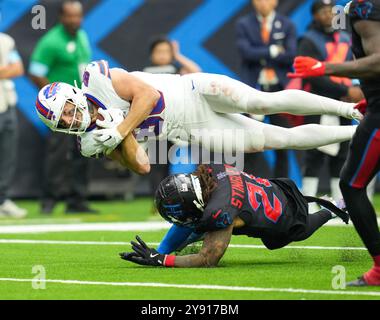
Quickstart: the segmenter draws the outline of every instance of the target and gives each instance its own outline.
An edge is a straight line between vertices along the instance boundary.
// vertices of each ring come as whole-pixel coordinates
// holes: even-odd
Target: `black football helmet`
[[[203,214],[205,204],[204,204],[200,182],[198,177],[191,174],[177,174],[169,176],[162,181],[158,187],[155,194],[155,204],[157,209],[162,217],[169,222],[177,225],[186,226],[194,226],[201,218]]]

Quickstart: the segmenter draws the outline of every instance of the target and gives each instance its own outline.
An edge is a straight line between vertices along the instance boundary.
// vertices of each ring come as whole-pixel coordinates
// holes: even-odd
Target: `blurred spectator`
[[[178,42],[169,40],[166,36],[161,35],[152,40],[149,48],[150,60],[150,64],[142,70],[145,72],[152,73],[185,74],[199,72],[201,72],[200,67],[194,62],[180,53],[180,48]],[[157,153],[156,160],[156,164],[151,167],[151,171],[149,176],[152,195],[163,178],[170,174],[169,169],[169,164],[159,164],[159,158]],[[156,150],[166,150],[163,144],[167,144],[167,150],[169,150],[172,145],[169,141],[152,141],[152,143],[156,143]],[[181,171],[191,172],[195,169],[193,165],[182,165],[180,169]]]
[[[40,88],[50,83],[59,81],[74,85],[76,81],[80,86],[82,73],[86,65],[90,62],[91,54],[88,38],[85,32],[81,28],[83,13],[82,4],[78,1],[63,1],[59,14],[60,22],[40,39],[32,55],[29,72],[34,83]],[[86,199],[88,184],[88,174],[89,164],[88,159],[81,156],[77,146],[76,137],[62,134],[54,134],[47,138],[44,179],[43,180],[43,193],[41,207],[42,213],[51,213],[61,196],[63,186],[69,188],[66,198],[66,213],[86,212],[90,213],[95,211],[89,208]]]
[[[198,72],[202,72],[201,71],[200,67],[194,62],[181,54],[178,42],[174,41],[170,41],[166,36],[160,36],[155,39],[151,43],[149,48],[150,58],[150,65],[144,68],[143,72],[156,73],[185,74]]]
[[[352,53],[350,47],[350,35],[341,30],[334,30],[332,25],[333,17],[332,9],[335,4],[332,0],[318,0],[313,3],[312,8],[313,21],[309,29],[304,35],[299,44],[299,55],[310,56],[322,61],[337,62],[344,62],[352,59]],[[339,174],[346,158],[349,145],[349,142],[341,143],[306,151],[305,156],[305,163],[303,183],[303,193],[311,196],[315,196],[317,192],[319,182],[318,178],[326,158],[329,166],[331,196],[335,199],[342,198],[339,186]],[[363,98],[363,94],[359,86],[353,86],[351,79],[346,78],[330,77],[325,76],[323,77],[303,79],[303,88],[313,93],[334,99],[351,102],[357,102]],[[309,116],[305,117],[305,123],[316,123],[336,125],[351,125],[351,120],[328,115],[322,116]],[[310,208],[314,211],[318,208]]]
[[[294,56],[296,55],[296,32],[293,23],[286,17],[278,14],[275,10],[279,1],[275,0],[252,0],[253,12],[239,19],[236,26],[237,32],[237,45],[242,58],[242,81],[250,86],[265,92],[272,92],[284,90],[288,82],[286,75],[291,69]],[[287,150],[279,150],[274,152],[276,153],[276,160],[274,174],[275,177],[288,177],[288,155]],[[286,127],[290,127],[287,118],[280,114],[269,116],[270,124]]]
[[[24,209],[20,208],[10,199],[8,194],[12,180],[14,176],[17,161],[18,131],[18,125],[17,112],[15,107],[17,100],[14,83],[10,79],[24,74],[24,69],[22,61],[16,49],[15,41],[9,36],[0,32],[0,217],[11,217],[20,218],[24,217],[28,212]]]

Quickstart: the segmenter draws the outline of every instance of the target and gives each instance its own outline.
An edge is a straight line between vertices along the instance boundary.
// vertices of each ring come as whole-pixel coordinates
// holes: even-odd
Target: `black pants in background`
[[[84,202],[87,196],[89,160],[81,155],[77,145],[77,140],[76,136],[59,133],[55,133],[48,136],[46,141],[47,145],[44,166],[44,171],[43,192],[42,201],[53,200],[58,200],[64,198],[68,204],[76,204]]]

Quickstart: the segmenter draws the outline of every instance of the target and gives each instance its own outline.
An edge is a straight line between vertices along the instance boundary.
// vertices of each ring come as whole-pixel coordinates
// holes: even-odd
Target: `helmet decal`
[[[158,187],[155,194],[155,204],[161,216],[169,222],[184,226],[193,226],[202,218],[205,205],[202,195],[202,191],[199,178],[190,174],[176,174],[167,177],[162,181]]]
[[[37,96],[36,105],[37,111],[44,117],[49,120],[55,120],[56,117],[55,116],[53,112],[44,106],[41,102]]]
[[[44,91],[44,96],[48,99],[54,96],[57,92],[57,91],[60,87],[59,83],[55,82],[48,86],[47,86],[45,90]]]
[[[172,216],[177,217],[183,215],[183,211],[181,207],[182,207],[181,204],[175,204],[171,205],[167,204],[164,204],[163,207],[168,211],[166,212]]]

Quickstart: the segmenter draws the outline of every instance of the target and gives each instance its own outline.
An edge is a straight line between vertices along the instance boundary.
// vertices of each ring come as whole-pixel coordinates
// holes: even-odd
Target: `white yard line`
[[[92,231],[151,231],[164,230],[170,228],[170,224],[165,221],[160,221],[158,222],[132,222],[124,223],[126,222],[108,223],[91,223],[69,224],[50,224],[28,225],[12,225],[0,226],[0,234],[8,234],[31,233],[65,232]]]
[[[130,246],[130,242],[122,242],[100,241],[77,241],[55,240],[38,240],[16,239],[0,239],[0,244],[30,244],[53,245],[91,245],[100,246],[104,245],[117,246]],[[362,251],[367,249],[363,247],[340,247],[318,246],[294,246],[290,245],[282,249],[298,249],[321,250],[357,250]],[[230,244],[228,248],[251,249],[266,249],[266,247],[262,245],[256,245],[234,244]],[[160,243],[146,243],[150,246],[156,246]]]
[[[0,225],[0,234],[10,234],[33,233],[65,232],[94,231],[149,231],[166,230],[170,228],[170,224],[165,221],[157,221],[151,222],[133,222],[89,223],[50,224],[6,225]],[[325,225],[330,226],[348,226],[338,219],[332,219]],[[379,225],[380,223],[380,219],[378,219]],[[352,226],[351,222],[349,226]]]
[[[317,290],[286,288],[268,288],[233,286],[212,285],[202,284],[198,285],[180,284],[157,283],[143,282],[114,282],[92,281],[66,280],[58,280],[52,279],[42,280],[38,279],[39,283],[43,282],[74,285],[87,285],[108,286],[131,287],[143,287],[166,288],[191,289],[200,290],[236,291],[265,292],[276,292],[313,294],[330,295],[366,296],[380,296],[380,291],[357,291],[335,290]],[[6,278],[0,278],[0,282],[32,282],[36,280],[30,279]]]

